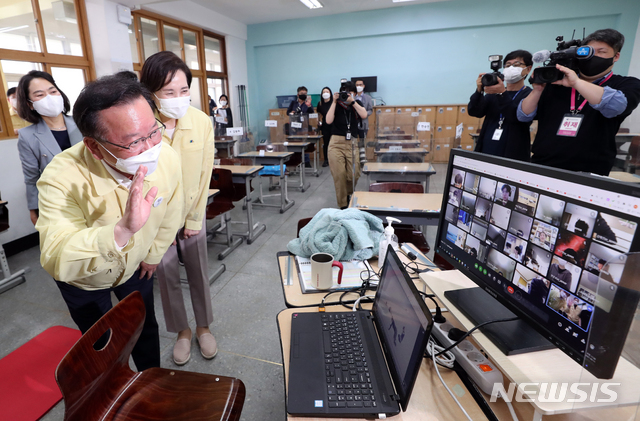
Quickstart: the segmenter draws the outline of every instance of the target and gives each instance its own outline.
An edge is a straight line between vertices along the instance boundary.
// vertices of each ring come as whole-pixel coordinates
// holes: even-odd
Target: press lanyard
[[[575,88],[572,88],[571,105],[570,112],[575,115],[580,112],[588,101],[585,99],[576,111],[575,104],[575,95],[576,91]],[[613,73],[611,71],[602,81],[597,84],[600,86],[610,79]]]
[[[500,114],[499,125],[498,129],[501,129],[504,119],[504,118],[501,112]],[[520,92],[526,87],[524,85],[520,90],[516,92],[516,93],[512,99],[512,101],[515,100],[515,99]]]
[[[350,136],[351,134],[350,130],[351,122],[351,113],[347,113],[347,110],[343,108],[343,111],[345,115],[345,117],[347,128],[347,134],[346,136],[347,140],[350,140]]]

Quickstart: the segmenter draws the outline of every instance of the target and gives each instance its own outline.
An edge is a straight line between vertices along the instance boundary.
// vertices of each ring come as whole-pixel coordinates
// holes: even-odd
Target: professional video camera
[[[558,43],[556,51],[552,52],[545,50],[537,52],[533,56],[534,63],[544,62],[544,66],[535,69],[532,75],[529,79],[529,83],[543,84],[556,82],[564,78],[564,73],[556,68],[556,63],[574,70],[577,73],[579,73],[578,60],[587,60],[594,56],[594,51],[590,46],[582,45],[582,40],[575,39],[565,42],[563,36],[559,36],[555,39]]]
[[[350,94],[348,90],[346,85],[348,80],[346,78],[342,78],[340,82],[341,82],[340,91],[339,89],[340,96],[340,100],[344,102],[345,101],[349,98]]]
[[[489,61],[491,62],[490,66],[493,72],[484,74],[481,79],[482,86],[492,86],[498,84],[498,78],[504,81],[504,75],[498,71],[502,68],[503,55],[489,55]]]

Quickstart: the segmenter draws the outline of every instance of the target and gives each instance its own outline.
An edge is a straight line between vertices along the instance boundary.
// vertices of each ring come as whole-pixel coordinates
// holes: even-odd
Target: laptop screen
[[[372,310],[393,381],[400,399],[401,407],[406,411],[409,399],[425,350],[432,326],[431,314],[395,252],[389,246],[386,257],[383,271]]]

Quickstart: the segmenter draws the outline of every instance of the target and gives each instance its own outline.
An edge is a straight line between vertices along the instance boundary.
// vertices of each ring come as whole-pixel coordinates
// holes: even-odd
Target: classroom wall
[[[513,50],[523,48],[533,52],[544,49],[556,49],[555,36],[562,35],[569,40],[574,27],[581,38],[583,26],[588,33],[596,29],[612,27],[626,35],[626,44],[615,70],[622,75],[628,72],[640,14],[640,2],[613,0],[606,2],[591,0],[574,0],[562,2],[543,0],[535,2],[516,0],[507,2],[495,0],[457,0],[305,19],[252,25],[248,25],[247,58],[249,77],[252,127],[258,138],[269,137],[263,121],[267,116],[267,110],[276,106],[276,95],[295,94],[296,86],[305,85],[315,94],[327,84],[334,89],[339,88],[339,78],[357,76],[378,76],[378,91],[373,97],[380,97],[389,105],[465,103],[473,91],[478,73],[489,71],[488,54],[505,54]]]

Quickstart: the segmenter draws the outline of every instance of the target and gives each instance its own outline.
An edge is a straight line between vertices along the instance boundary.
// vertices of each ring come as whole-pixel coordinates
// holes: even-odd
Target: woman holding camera
[[[347,80],[342,91],[334,94],[332,102],[326,115],[326,122],[332,125],[332,133],[328,150],[328,157],[330,169],[334,182],[338,206],[342,209],[348,207],[350,197],[353,193],[355,185],[360,175],[359,153],[357,149],[357,144],[353,145],[352,142],[357,142],[358,128],[358,122],[367,117],[367,112],[362,103],[355,99],[356,88],[353,82]]]
[[[326,117],[330,107],[333,103],[333,93],[329,87],[324,87],[322,90],[321,98],[316,107],[317,112],[322,116],[321,123],[321,130],[323,137],[323,143],[324,161],[322,166],[325,167],[329,166],[328,159],[328,148],[332,132],[332,125],[326,122]]]
[[[26,186],[27,202],[32,223],[36,224],[38,217],[38,191],[36,185],[42,172],[54,156],[82,141],[83,137],[76,125],[72,117],[67,115],[71,107],[68,97],[60,90],[52,76],[48,73],[34,70],[21,78],[17,90],[18,115],[24,120],[33,124],[18,131],[18,148]]]

